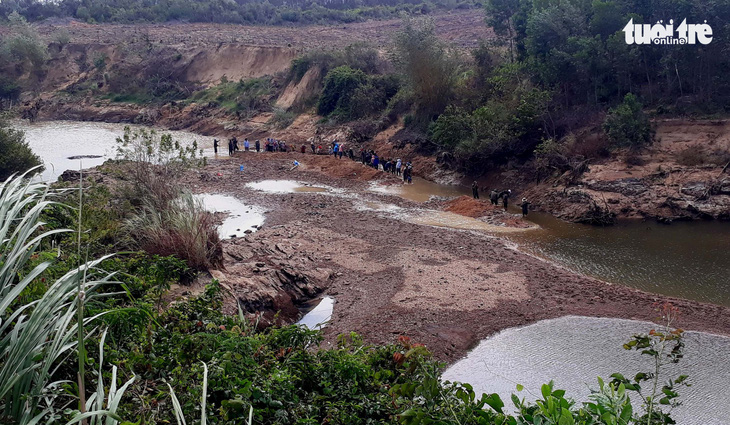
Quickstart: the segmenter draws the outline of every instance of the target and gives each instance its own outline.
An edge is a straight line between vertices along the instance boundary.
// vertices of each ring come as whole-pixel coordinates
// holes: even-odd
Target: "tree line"
[[[178,21],[274,25],[328,23],[347,23],[365,20],[396,17],[403,13],[412,14],[426,14],[436,9],[445,8],[449,9],[474,7],[474,0],[447,0],[435,2],[427,0],[298,0],[291,1],[275,0],[208,0],[204,1],[188,0],[62,0],[53,2],[37,0],[12,0],[0,2],[0,16],[7,16],[16,11],[31,22],[53,17],[69,17],[92,23],[113,22],[155,22]]]

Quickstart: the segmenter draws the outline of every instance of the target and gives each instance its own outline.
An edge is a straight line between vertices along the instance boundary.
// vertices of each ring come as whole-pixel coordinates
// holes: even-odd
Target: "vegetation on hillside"
[[[24,133],[11,127],[0,119],[0,180],[6,180],[10,175],[23,173],[30,169],[41,165],[41,161],[39,157],[33,153],[25,140]]]
[[[394,18],[404,13],[414,15],[427,14],[434,10],[443,9],[471,8],[477,6],[473,0],[441,0],[437,1],[419,0],[349,0],[334,2],[324,0],[284,2],[280,0],[269,1],[253,0],[239,0],[235,1],[213,0],[200,1],[190,0],[165,0],[157,2],[151,2],[140,0],[63,0],[55,2],[48,2],[40,0],[13,0],[0,3],[0,16],[7,16],[14,11],[33,21],[54,17],[70,17],[91,23],[112,22],[156,22],[177,21],[280,25],[305,24],[349,23],[372,19]]]

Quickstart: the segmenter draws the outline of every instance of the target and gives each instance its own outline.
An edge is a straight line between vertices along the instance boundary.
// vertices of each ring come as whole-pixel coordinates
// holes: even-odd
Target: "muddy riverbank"
[[[213,159],[203,171],[191,172],[183,183],[196,192],[225,194],[265,209],[265,221],[261,230],[224,242],[225,269],[214,273],[245,306],[285,310],[293,320],[297,305],[316,295],[326,294],[336,299],[333,315],[324,331],[328,343],[333,343],[339,333],[356,331],[373,343],[391,343],[400,334],[426,344],[441,360],[454,361],[478,341],[502,329],[566,315],[574,315],[651,320],[655,315],[652,305],[669,300],[682,311],[678,327],[730,335],[730,308],[657,295],[585,277],[518,250],[512,243],[488,231],[453,229],[408,221],[408,211],[427,208],[440,202],[420,203],[371,189],[375,178],[378,184],[400,184],[396,178],[382,173],[373,176],[365,166],[345,160],[296,154],[242,153],[233,158]],[[332,189],[322,192],[269,193],[247,185],[261,180],[292,180]],[[228,307],[232,312],[236,307],[232,297]],[[295,158],[302,166],[292,167]]]

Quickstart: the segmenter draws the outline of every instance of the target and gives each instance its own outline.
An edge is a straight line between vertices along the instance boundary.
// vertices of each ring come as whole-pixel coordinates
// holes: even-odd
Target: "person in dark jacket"
[[[500,195],[501,196],[503,201],[503,205],[505,210],[505,212],[508,208],[509,197],[511,196],[511,190],[505,190],[507,191],[503,191]]]
[[[258,154],[260,151],[261,145],[259,140],[256,140],[255,143],[255,149]]]
[[[216,154],[218,153],[219,141],[216,139],[214,139],[214,153]]]
[[[475,180],[472,185],[472,190],[473,198],[475,199],[479,199],[478,186],[477,182]]]
[[[523,197],[521,202],[522,216],[525,217],[528,215],[528,210],[530,203],[527,199]]]
[[[493,189],[490,193],[490,201],[492,205],[498,205],[499,195],[499,193],[497,189]]]

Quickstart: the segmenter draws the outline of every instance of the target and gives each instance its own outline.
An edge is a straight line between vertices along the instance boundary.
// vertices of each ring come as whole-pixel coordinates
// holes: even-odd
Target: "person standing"
[[[229,152],[229,156],[232,156],[234,152],[234,144],[233,139],[229,139],[228,146]]]
[[[314,141],[313,142],[312,140],[311,145],[312,154],[315,154],[316,152],[316,147]]]
[[[396,164],[396,173],[399,177],[401,174],[402,162],[400,158],[398,158]]]
[[[238,143],[238,141],[236,137],[234,135],[233,140],[233,151],[235,152],[239,150],[240,150]]]
[[[333,144],[333,149],[332,147],[333,155],[336,157],[334,158],[338,158],[339,150],[339,144],[335,142]]]
[[[260,149],[261,145],[259,140],[256,140],[255,143],[255,149],[258,154],[260,151]]]
[[[527,199],[523,197],[521,202],[522,216],[525,217],[528,215],[528,210],[530,203]]]
[[[250,143],[248,139],[246,137],[244,140],[244,149],[247,153],[248,152],[250,147]]]
[[[497,189],[493,189],[490,193],[490,201],[492,205],[498,205],[499,193]]]
[[[473,198],[475,199],[479,199],[478,186],[477,182],[475,180],[472,185],[472,190]]]
[[[507,190],[503,192],[502,193],[503,205],[505,212],[508,208],[509,197],[511,196],[511,190]]]
[[[219,143],[220,142],[216,139],[214,139],[214,152],[217,156],[218,151]]]

